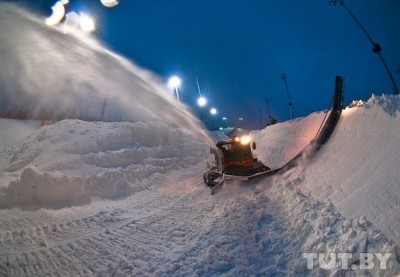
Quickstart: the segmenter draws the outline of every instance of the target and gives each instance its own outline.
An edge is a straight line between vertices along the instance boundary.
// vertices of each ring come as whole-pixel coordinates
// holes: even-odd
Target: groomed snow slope
[[[332,137],[330,143],[325,146],[311,163],[307,165],[305,173],[305,182],[301,186],[302,191],[314,198],[324,201],[331,201],[345,217],[357,218],[364,216],[394,241],[400,242],[400,177],[399,173],[400,161],[400,101],[398,96],[386,96],[378,97],[374,96],[367,102],[354,102],[352,107],[345,110],[335,132]]]
[[[310,160],[304,159],[299,161],[298,174],[303,180],[299,185],[300,189],[309,196],[324,202],[332,202],[344,216],[354,218],[364,216],[375,225],[379,227],[385,234],[396,242],[400,242],[400,183],[398,171],[400,164],[400,98],[396,96],[377,96],[373,95],[368,102],[356,101],[343,111],[341,118],[329,142]],[[290,156],[288,148],[280,145],[279,141],[284,141],[283,146],[290,140],[290,145],[299,140],[301,136],[291,134],[296,133],[302,134],[306,130],[311,130],[316,115],[312,115],[304,119],[290,123],[279,124],[277,127],[269,128],[254,133],[255,140],[267,142],[260,147],[260,157],[268,161],[268,156],[275,151],[281,152],[283,157]],[[305,136],[305,142],[309,142],[310,136]]]
[[[0,219],[0,275],[11,276],[54,275],[73,276],[291,276],[393,276],[400,273],[398,241],[389,239],[379,224],[371,223],[367,214],[354,217],[341,214],[332,199],[329,203],[322,193],[324,189],[332,189],[326,181],[332,172],[319,170],[331,161],[325,157],[335,157],[338,148],[345,147],[351,142],[340,138],[346,130],[343,124],[353,127],[358,124],[350,119],[359,114],[359,120],[370,117],[371,111],[381,132],[392,126],[391,119],[398,116],[398,111],[389,116],[379,105],[372,104],[374,97],[367,106],[347,110],[330,141],[310,160],[300,160],[298,166],[282,174],[252,181],[246,184],[227,183],[218,194],[211,196],[208,188],[204,186],[201,175],[208,157],[208,147],[187,131],[174,128],[162,123],[102,123],[67,120],[40,129],[21,142],[1,152],[0,177],[2,181]],[[257,138],[259,155],[262,160],[267,157],[278,165],[303,148],[315,134],[325,113],[315,113],[306,118],[280,124],[252,134]],[[313,270],[308,269],[303,253],[352,253],[347,265],[338,260],[334,270],[323,270],[321,262],[315,261]],[[380,269],[378,260],[374,259],[375,267],[371,269],[360,269],[360,253],[392,253],[384,269]],[[318,184],[321,199],[317,200],[302,193]],[[336,177],[342,180],[341,184],[354,173],[339,168]],[[396,172],[375,170],[376,177],[396,178]],[[372,145],[366,145],[351,155],[365,157],[361,150],[369,149]],[[368,169],[368,160],[358,162],[358,166]],[[324,179],[311,178],[316,170]],[[381,191],[388,186],[391,182],[381,182]],[[380,209],[383,214],[386,210],[385,203],[381,203]],[[365,129],[360,127],[356,134],[361,135]],[[392,142],[387,134],[386,144]]]

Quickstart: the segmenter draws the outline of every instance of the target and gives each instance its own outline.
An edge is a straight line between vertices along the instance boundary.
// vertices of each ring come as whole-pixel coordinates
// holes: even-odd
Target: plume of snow
[[[206,134],[200,131],[200,125],[197,119],[190,113],[185,105],[177,102],[155,74],[140,68],[131,62],[105,48],[95,39],[79,34],[65,34],[61,28],[47,26],[42,19],[12,4],[0,2],[0,23],[2,27],[0,31],[0,58],[2,65],[0,71],[0,96],[2,100],[0,104],[0,113],[8,113],[19,112],[30,118],[54,119],[75,118],[88,120],[122,121],[161,121],[174,126],[179,126],[189,130],[205,141],[211,143]]]

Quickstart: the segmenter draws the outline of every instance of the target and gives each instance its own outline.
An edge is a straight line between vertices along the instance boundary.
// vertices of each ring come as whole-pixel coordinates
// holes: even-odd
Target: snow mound
[[[388,113],[393,116],[400,117],[400,97],[397,95],[390,95],[382,94],[382,96],[376,96],[374,93],[368,101],[363,101],[361,100],[357,101],[353,101],[349,106],[349,108],[360,107],[370,108],[375,107],[381,107]]]
[[[307,146],[316,136],[327,113],[325,112],[315,112],[307,117],[289,121],[270,126],[262,130],[256,131],[252,131],[250,134],[253,139],[257,142],[257,157],[267,165],[272,168],[276,168],[282,166]]]
[[[328,261],[331,254],[336,257],[337,253],[346,253],[350,255],[348,261],[343,263],[343,260],[337,258],[335,269],[331,271],[334,276],[350,276],[354,273],[358,276],[366,274],[372,274],[372,276],[392,276],[400,271],[400,267],[397,258],[400,254],[398,246],[394,243],[387,239],[385,235],[374,226],[363,215],[355,219],[347,218],[341,215],[333,205],[329,202],[324,203],[305,196],[297,187],[304,182],[304,178],[298,178],[283,182],[277,185],[277,189],[272,192],[274,198],[278,199],[282,208],[282,214],[289,227],[285,232],[285,237],[288,237],[294,249],[301,244],[301,252],[294,251],[297,255],[305,253],[323,253]],[[386,269],[380,270],[377,259],[375,261],[376,265],[374,269],[364,270],[359,268],[361,253],[392,253],[386,263]],[[294,260],[291,264],[293,272],[297,274],[308,271],[303,255],[300,255],[298,261]],[[326,270],[315,259],[314,264],[313,276],[321,276],[326,274]],[[350,268],[352,272],[348,272]]]
[[[140,122],[106,123],[88,122],[77,120],[65,120],[55,124],[41,128],[24,140],[0,153],[0,187],[1,191],[0,202],[0,207],[5,207],[22,204],[47,203],[55,203],[75,200],[85,196],[98,196],[107,198],[128,195],[145,189],[152,185],[160,183],[164,175],[171,171],[183,169],[204,160],[208,152],[207,145],[201,142],[187,131],[179,128],[172,128],[165,123],[149,122],[145,124]]]

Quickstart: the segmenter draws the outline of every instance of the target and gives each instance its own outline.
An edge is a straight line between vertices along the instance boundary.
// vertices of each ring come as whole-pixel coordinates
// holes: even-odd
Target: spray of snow
[[[202,132],[197,119],[189,113],[187,107],[175,100],[156,75],[142,69],[118,55],[108,50],[95,40],[81,34],[64,34],[61,29],[47,26],[42,19],[12,4],[0,2],[0,23],[2,27],[0,31],[0,58],[2,65],[0,71],[0,96],[2,100],[0,106],[0,112],[7,113],[18,112],[23,113],[30,117],[41,117],[47,119],[54,119],[73,118],[110,121],[158,121],[185,128],[189,130],[205,141],[210,143],[209,138]]]

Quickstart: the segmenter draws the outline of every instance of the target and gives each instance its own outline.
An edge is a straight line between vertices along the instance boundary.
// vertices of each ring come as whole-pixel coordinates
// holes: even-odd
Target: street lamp
[[[201,107],[205,106],[207,102],[206,98],[203,97],[199,97],[197,102],[200,107]]]
[[[381,46],[372,39],[372,38],[361,23],[351,11],[345,6],[344,1],[345,0],[330,0],[329,3],[331,6],[335,6],[338,4],[343,7],[356,22],[365,34],[373,46],[372,51],[378,55],[386,69],[387,72],[391,80],[394,87],[394,93],[395,95],[399,94],[399,90],[396,83],[394,78],[383,56],[381,52],[382,50]]]
[[[210,113],[213,117],[213,130],[215,127],[215,115],[217,114],[217,110],[215,108],[211,108],[210,111]]]
[[[101,3],[106,7],[110,8],[115,6],[119,4],[119,1],[115,0],[101,0]]]
[[[46,24],[50,26],[56,25],[61,22],[65,15],[65,9],[64,5],[68,2],[58,1],[52,6],[52,14],[47,18],[46,19]]]
[[[172,76],[169,80],[168,82],[168,86],[173,89],[174,89],[175,95],[178,101],[179,102],[180,102],[179,95],[179,88],[181,84],[181,80],[180,78],[176,76]]]
[[[198,104],[200,108],[201,116],[201,122],[202,120],[202,109],[207,103],[207,99],[201,96],[200,96],[197,101]]]

